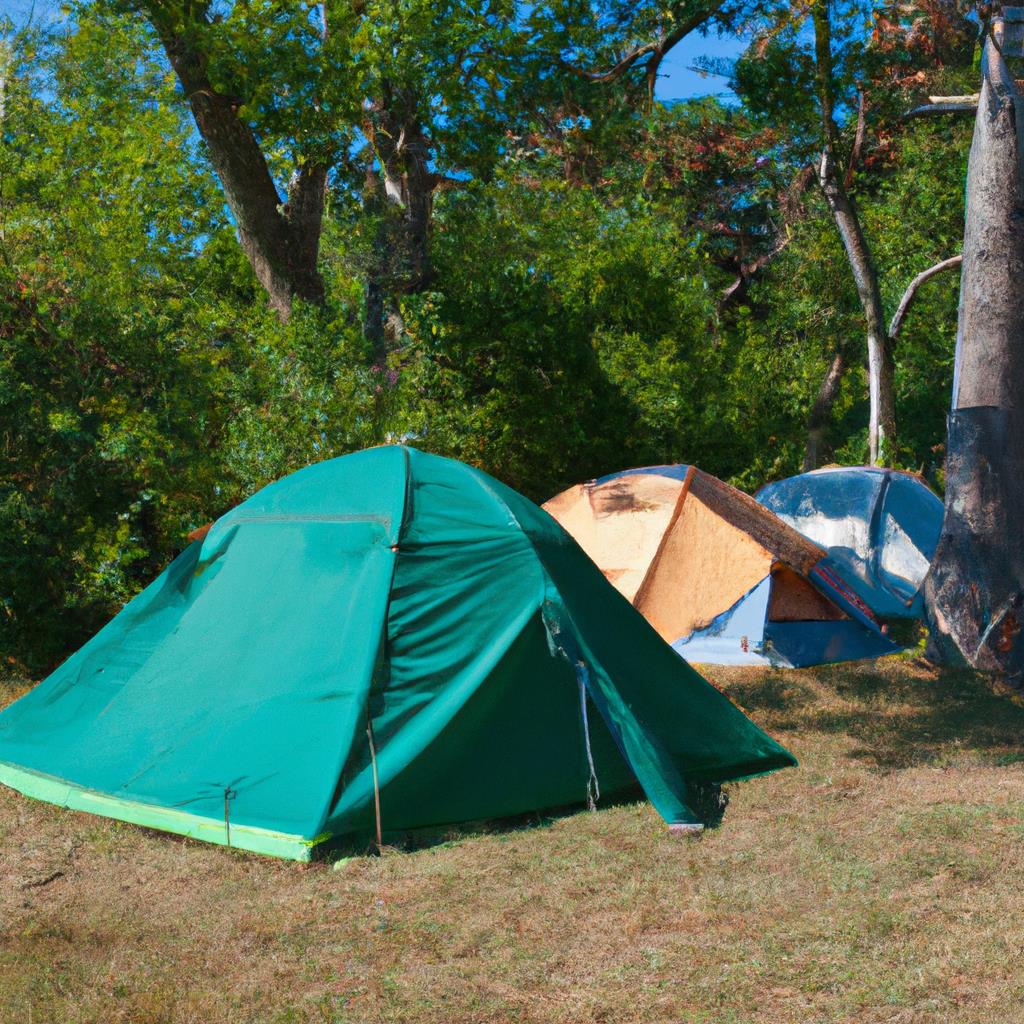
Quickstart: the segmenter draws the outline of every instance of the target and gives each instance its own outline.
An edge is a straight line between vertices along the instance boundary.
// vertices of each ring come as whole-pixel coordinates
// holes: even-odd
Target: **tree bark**
[[[325,164],[309,160],[298,169],[289,184],[287,203],[283,206],[263,154],[251,129],[237,116],[238,101],[216,91],[210,79],[200,37],[207,19],[207,4],[169,5],[158,0],[150,0],[142,5],[160,38],[191,108],[195,123],[206,146],[237,228],[240,243],[272,307],[283,320],[288,320],[294,296],[320,305],[324,299],[324,284],[316,266],[328,173]]]
[[[841,383],[848,367],[845,353],[841,347],[835,353],[825,377],[822,382],[808,418],[807,437],[807,445],[803,465],[803,472],[809,472],[823,465],[831,452],[827,439],[827,432],[833,406],[838,396]]]
[[[432,277],[429,255],[429,234],[436,177],[429,168],[430,146],[416,117],[408,116],[400,120],[389,118],[386,131],[377,133],[377,148],[380,155],[386,195],[400,226],[400,233],[395,242],[396,279],[402,291],[414,293],[422,290]]]
[[[856,170],[862,157],[867,135],[866,113],[867,109],[867,97],[863,87],[858,86],[858,115],[854,141],[847,164],[843,182],[844,189],[848,190],[852,187]]]
[[[418,117],[414,98],[384,82],[382,97],[365,129],[380,170],[367,172],[364,201],[365,208],[378,218],[375,252],[367,275],[364,335],[373,347],[376,361],[382,364],[390,345],[403,328],[397,301],[401,295],[416,294],[428,288],[433,278],[429,248],[434,192],[440,178],[430,169],[431,147]]]
[[[0,126],[6,118],[6,110],[7,94],[13,58],[10,43],[5,39],[0,41]]]
[[[816,75],[822,121],[823,146],[818,171],[819,182],[842,241],[854,279],[866,323],[867,339],[870,417],[869,428],[869,461],[874,465],[887,465],[891,460],[896,434],[894,386],[894,361],[891,342],[887,332],[877,272],[853,202],[848,196],[836,164],[838,136],[833,114],[834,104],[832,77],[831,36],[827,0],[815,0],[813,10],[816,51]]]
[[[958,254],[936,264],[917,275],[912,281],[905,292],[888,328],[889,337],[894,342],[898,335],[908,311],[916,296],[921,285],[938,274],[955,267],[960,267],[962,263],[962,255]]]
[[[947,451],[945,514],[940,541],[924,586],[926,617],[930,633],[929,654],[934,660],[1002,673],[1019,685],[1024,677],[1024,641],[1020,638],[1024,612],[1024,337],[1024,193],[1022,149],[1024,134],[1024,103],[992,38],[985,40],[982,63],[983,80],[968,167],[967,202],[956,359]]]

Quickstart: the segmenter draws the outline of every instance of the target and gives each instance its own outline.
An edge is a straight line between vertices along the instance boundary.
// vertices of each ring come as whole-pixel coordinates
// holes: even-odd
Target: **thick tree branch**
[[[712,19],[724,5],[725,0],[713,0],[706,7],[677,24],[661,38],[638,46],[611,68],[603,71],[592,71],[578,67],[566,61],[561,61],[564,67],[583,78],[596,83],[608,83],[621,78],[640,62],[647,81],[649,94],[653,95],[654,82],[661,62],[671,49],[692,32],[698,29]]]
[[[977,111],[977,103],[964,102],[964,103],[927,104],[911,109],[903,118],[908,120],[919,117],[949,114],[958,114],[965,113],[974,115]]]
[[[294,260],[297,265],[315,271],[319,250],[327,182],[327,167],[323,163],[311,161],[301,165],[293,175],[288,188],[288,201],[285,212],[290,229]]]
[[[866,139],[866,94],[863,88],[858,87],[858,114],[855,138],[848,161],[844,181],[844,188],[848,189],[852,186],[854,174],[861,159]]]
[[[642,57],[657,52],[659,44],[656,42],[646,44],[634,50],[610,69],[600,72],[595,72],[580,68],[566,62],[562,62],[564,67],[576,74],[595,83],[606,83],[614,81],[623,76]]]
[[[749,277],[764,267],[780,253],[784,250],[791,240],[791,236],[787,236],[778,241],[771,249],[752,260],[741,264],[739,272],[736,278],[721,294],[720,302],[725,303],[739,290]]]
[[[962,265],[962,255],[956,255],[938,263],[917,275],[908,286],[890,323],[889,332],[890,339],[895,340],[899,332],[908,310],[915,298],[919,287],[934,276],[946,270]]]
[[[171,5],[161,0],[149,0],[142,5],[157,32],[186,97],[233,216],[241,244],[276,313],[284,320],[289,316],[293,295],[320,304],[325,293],[316,263],[326,181],[326,167],[312,161],[302,165],[289,185],[289,200],[284,208],[261,149],[250,127],[238,117],[238,101],[217,91],[208,75],[207,58],[199,42],[207,17],[206,4]]]
[[[808,472],[818,468],[824,464],[828,448],[827,439],[827,432],[832,410],[839,393],[841,382],[848,368],[847,358],[844,350],[841,346],[835,352],[828,370],[813,404],[808,418],[807,435],[807,443],[802,470]]]
[[[367,169],[364,208],[378,221],[374,254],[367,269],[364,337],[373,347],[375,362],[382,366],[405,332],[399,305],[399,296],[424,291],[433,279],[429,245],[435,189],[465,184],[431,171],[432,142],[422,122],[418,95],[384,79],[363,128],[374,158]]]

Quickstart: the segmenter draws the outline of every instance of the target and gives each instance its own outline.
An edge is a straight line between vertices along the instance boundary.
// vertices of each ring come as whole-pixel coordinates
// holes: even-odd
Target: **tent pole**
[[[593,811],[597,810],[597,802],[600,798],[599,782],[596,773],[596,768],[592,753],[587,706],[587,689],[589,681],[589,674],[585,663],[581,660],[576,663],[577,676],[580,698],[581,718],[585,749],[589,770],[589,775],[586,789],[588,810]]]
[[[372,720],[367,718],[367,735],[369,744],[374,790],[375,817],[376,829],[376,843],[379,854],[383,846],[382,839],[381,806],[377,762]]]

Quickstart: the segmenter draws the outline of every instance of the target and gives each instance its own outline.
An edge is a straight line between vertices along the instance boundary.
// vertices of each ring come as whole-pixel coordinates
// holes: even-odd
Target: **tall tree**
[[[811,8],[815,45],[815,78],[821,121],[821,152],[818,161],[818,181],[842,241],[863,312],[866,328],[869,401],[869,460],[871,464],[889,465],[896,436],[893,350],[885,319],[878,273],[856,206],[849,196],[838,160],[839,134],[836,124],[830,0],[814,0]],[[864,97],[861,93],[857,132],[847,172],[851,176],[863,143],[864,119]],[[830,393],[831,385],[843,368],[843,351],[839,348],[819,396],[819,404]],[[815,445],[813,424],[809,430],[809,450]]]
[[[295,298],[322,305],[325,286],[318,259],[328,188],[357,195],[378,225],[365,266],[367,336],[378,346],[386,319],[395,312],[394,295],[422,290],[430,281],[428,244],[433,193],[440,186],[487,170],[501,147],[504,135],[508,67],[522,37],[514,29],[515,6],[512,0],[478,3],[456,0],[436,5],[423,0],[326,0],[318,5],[277,0],[224,4],[209,0],[81,0],[81,18],[105,5],[137,11],[151,24],[187,100],[234,219],[240,243],[273,308],[287,320]]]
[[[997,18],[986,31],[983,48],[981,88],[967,178],[967,203],[954,386],[948,430],[945,513],[941,539],[924,587],[932,656],[937,659],[1005,673],[1019,683],[1024,677],[1024,414],[1024,128],[1024,101],[1000,51],[1004,22]]]
[[[324,299],[324,285],[317,266],[328,166],[337,154],[336,146],[318,147],[299,135],[297,157],[283,200],[252,123],[245,118],[243,109],[253,96],[237,94],[216,77],[216,60],[222,39],[221,16],[214,14],[212,0],[139,0],[139,9],[148,17],[157,33],[188,102],[236,224],[241,245],[272,306],[284,320],[290,315],[293,297],[319,304]],[[299,45],[308,48],[308,25],[300,22],[293,28],[301,33]],[[281,21],[280,11],[271,11],[271,23]]]
[[[887,321],[884,296],[887,289],[856,192],[871,198],[871,174],[865,174],[864,163],[872,157],[871,135],[889,140],[906,129],[898,109],[898,98],[910,88],[917,88],[966,55],[967,24],[955,5],[947,2],[929,5],[904,4],[898,9],[838,0],[814,0],[808,7],[771,12],[752,51],[766,57],[771,54],[799,76],[801,61],[812,64],[813,73],[804,70],[816,100],[819,130],[812,133],[801,111],[807,101],[798,95],[787,101],[778,95],[779,86],[754,77],[774,97],[775,119],[781,129],[789,128],[791,159],[812,159],[819,186],[841,242],[860,306],[865,329],[869,401],[868,458],[872,464],[891,464],[897,456],[896,437],[895,337],[903,317]],[[837,338],[833,355],[809,415],[805,468],[813,468],[824,455],[824,429],[843,376],[853,363],[851,338]],[[800,39],[805,10],[809,16],[812,45]],[[845,110],[845,125],[840,128],[838,110]],[[940,263],[922,281],[947,266]],[[841,38],[836,39],[836,22],[842,24]]]
[[[719,243],[731,238],[738,277],[725,298],[738,297],[747,278],[763,269],[789,243],[793,221],[807,216],[802,195],[815,180],[842,244],[850,279],[858,297],[864,329],[869,398],[868,460],[888,464],[897,456],[894,340],[886,314],[883,282],[859,203],[863,162],[869,154],[871,131],[891,137],[899,125],[890,94],[903,94],[912,82],[918,87],[951,59],[963,56],[964,20],[951,2],[903,5],[896,11],[858,0],[815,0],[803,6],[763,0],[741,5],[711,1],[667,5],[649,0],[625,10],[618,4],[578,6],[572,9],[589,13],[596,28],[581,24],[575,31],[577,50],[564,62],[589,83],[621,82],[633,102],[650,107],[653,85],[667,53],[693,30],[740,28],[754,37],[735,67],[711,60],[703,62],[708,70],[729,75],[747,120],[746,147],[733,144],[734,153],[759,149],[761,201],[754,207],[750,202],[758,187],[736,190],[726,206],[699,226]],[[847,369],[858,362],[857,344],[838,337],[809,416],[805,465],[813,467],[825,456],[827,427]],[[751,227],[751,213],[757,208],[763,215],[759,225]]]

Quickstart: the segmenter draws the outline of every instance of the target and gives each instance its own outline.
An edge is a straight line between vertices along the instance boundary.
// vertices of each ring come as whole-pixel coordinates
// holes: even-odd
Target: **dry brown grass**
[[[124,1024],[251,1022],[678,1022],[796,1024],[1024,1021],[1024,980],[1017,967],[1024,940],[1024,767],[1024,709],[968,674],[938,675],[914,661],[891,659],[875,665],[796,672],[715,670],[712,677],[800,756],[803,767],[734,787],[724,826],[698,841],[673,841],[648,805],[634,804],[564,817],[524,830],[470,834],[432,848],[309,868],[210,847],[51,807],[0,791],[0,1020]]]

